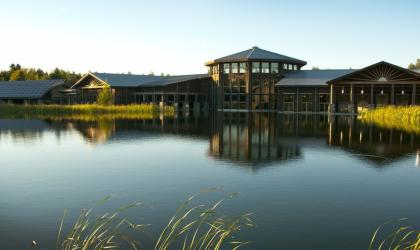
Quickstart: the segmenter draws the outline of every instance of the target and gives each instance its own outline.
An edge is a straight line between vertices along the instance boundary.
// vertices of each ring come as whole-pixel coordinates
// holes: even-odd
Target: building
[[[64,89],[64,80],[28,80],[26,81],[4,81],[0,82],[0,103],[9,103],[22,104],[26,103],[30,104],[41,103],[51,103],[60,102],[61,98],[60,91]]]
[[[348,69],[330,70],[300,70],[307,62],[254,47],[253,48],[206,63],[213,80],[213,87],[210,95],[217,110],[242,110],[261,111],[335,113],[356,113],[367,108],[373,108],[388,105],[420,105],[420,97],[418,90],[420,86],[420,74],[383,61],[359,70]]]
[[[420,73],[415,70],[409,70],[383,61],[361,69],[301,70],[307,63],[302,60],[269,51],[256,47],[204,63],[208,68],[208,74],[197,74],[174,76],[163,76],[101,73],[87,73],[69,89],[58,91],[62,95],[54,94],[55,82],[39,81],[12,83],[5,83],[0,86],[0,100],[11,102],[58,102],[64,104],[95,103],[101,90],[111,91],[114,104],[154,104],[162,106],[173,106],[177,109],[183,109],[225,111],[256,111],[314,113],[356,113],[363,110],[388,105],[420,105]],[[39,93],[36,96],[30,93]]]
[[[171,105],[179,108],[200,109],[209,107],[209,92],[211,85],[211,78],[206,74],[185,75],[177,76],[164,76],[142,75],[123,74],[93,73],[89,72],[73,85],[63,98],[63,102],[71,104],[76,103],[95,103],[100,92],[101,91],[109,88],[112,93],[113,99],[115,104],[132,104],[151,103],[161,105]]]
[[[216,59],[205,64],[209,68],[209,72],[214,82],[211,94],[212,99],[216,109],[231,110],[243,109],[244,110],[277,110],[277,101],[275,84],[288,73],[300,70],[307,63],[301,60],[264,50],[254,46],[253,48],[237,53]]]

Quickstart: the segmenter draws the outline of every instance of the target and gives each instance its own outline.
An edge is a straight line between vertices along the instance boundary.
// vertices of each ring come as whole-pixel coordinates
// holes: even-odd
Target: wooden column
[[[370,86],[370,104],[372,108],[375,108],[374,97],[374,86],[372,83]]]
[[[299,88],[296,88],[296,112],[299,112],[299,109],[300,105],[299,104],[300,100],[299,96],[300,98],[299,92]]]
[[[412,87],[412,100],[411,104],[414,105],[416,105],[416,84],[414,83]]]
[[[391,105],[395,105],[395,85],[393,84],[391,84]]]
[[[317,96],[317,89],[315,86],[314,91],[314,96],[313,94],[314,98],[313,103],[314,107],[313,108],[313,112],[318,112],[318,108],[316,108],[320,105],[317,105],[317,99],[318,101]]]
[[[355,105],[354,90],[354,84],[351,84],[350,87],[350,111],[351,113],[355,113]]]

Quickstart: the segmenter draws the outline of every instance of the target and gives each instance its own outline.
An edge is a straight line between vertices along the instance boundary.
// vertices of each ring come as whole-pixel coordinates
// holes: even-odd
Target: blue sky
[[[177,1],[150,1],[72,0],[6,1],[0,0],[0,69],[7,69],[9,64],[18,63],[27,67],[40,67],[46,69],[57,67],[83,72],[89,71],[147,73],[151,71],[158,73],[184,74],[205,72],[203,62],[255,46],[307,61],[309,70],[313,65],[322,68],[359,68],[383,60],[405,67],[420,57],[420,0],[384,1],[314,1],[251,1],[247,0]]]

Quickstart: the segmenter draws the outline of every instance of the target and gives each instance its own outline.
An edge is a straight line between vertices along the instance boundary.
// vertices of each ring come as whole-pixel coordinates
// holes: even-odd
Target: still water
[[[135,222],[153,224],[143,237],[144,246],[148,246],[179,205],[191,195],[209,188],[220,190],[201,199],[212,202],[230,192],[239,192],[238,196],[224,202],[221,209],[224,213],[236,215],[252,211],[257,227],[241,233],[240,239],[253,241],[246,249],[367,249],[372,234],[379,225],[388,220],[408,217],[413,225],[420,225],[420,168],[419,164],[420,136],[363,124],[353,117],[339,116],[258,114],[238,113],[227,113],[215,115],[189,116],[180,115],[174,118],[158,118],[151,120],[121,120],[96,122],[0,119],[0,249],[28,249],[31,241],[36,240],[39,245],[37,249],[54,249],[58,227],[63,211],[69,209],[69,220],[77,216],[81,209],[94,206],[99,199],[112,194],[110,201],[96,207],[99,213],[139,201],[143,204],[124,213]]]

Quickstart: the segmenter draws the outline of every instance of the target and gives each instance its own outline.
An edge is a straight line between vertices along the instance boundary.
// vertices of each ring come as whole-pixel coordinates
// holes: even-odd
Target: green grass
[[[420,106],[405,107],[389,106],[390,107],[379,108],[363,112],[360,116],[361,120],[367,123],[372,123],[377,125],[381,127],[398,129],[406,131],[406,132],[420,134]]]
[[[410,226],[403,226],[405,225],[394,227],[388,234],[384,228],[394,222],[398,222],[399,223],[404,221],[407,219],[402,219],[397,221],[389,221],[381,225],[373,234],[369,248],[369,250],[380,250],[384,249],[401,250],[420,250],[420,230],[414,228]]]
[[[65,119],[88,120],[95,120],[100,118],[105,119],[149,119],[162,114],[166,116],[174,116],[174,111],[173,107],[166,107],[161,111],[157,105],[144,104],[138,105],[102,105],[92,104],[70,105],[18,105],[4,104],[0,106],[0,111],[1,117],[5,118],[50,119]]]
[[[193,202],[196,196],[192,196],[178,208],[174,216],[172,216],[166,226],[164,227],[153,245],[155,250],[180,249],[186,250],[233,249],[237,249],[250,242],[244,242],[237,239],[237,233],[245,227],[254,227],[255,223],[250,218],[251,214],[245,214],[238,216],[228,216],[219,212],[219,208],[226,197],[213,204],[204,204],[194,205]],[[113,211],[113,212],[95,216],[92,209],[83,210],[69,230],[64,230],[65,219],[68,216],[66,211],[59,226],[56,248],[56,250],[74,250],[78,249],[82,250],[111,249],[144,249],[139,239],[140,234],[147,228],[152,226],[145,224],[134,224],[125,218],[121,218],[120,214],[127,209],[138,206],[138,203]],[[227,198],[233,197],[230,194]],[[104,201],[110,198],[107,196]]]

